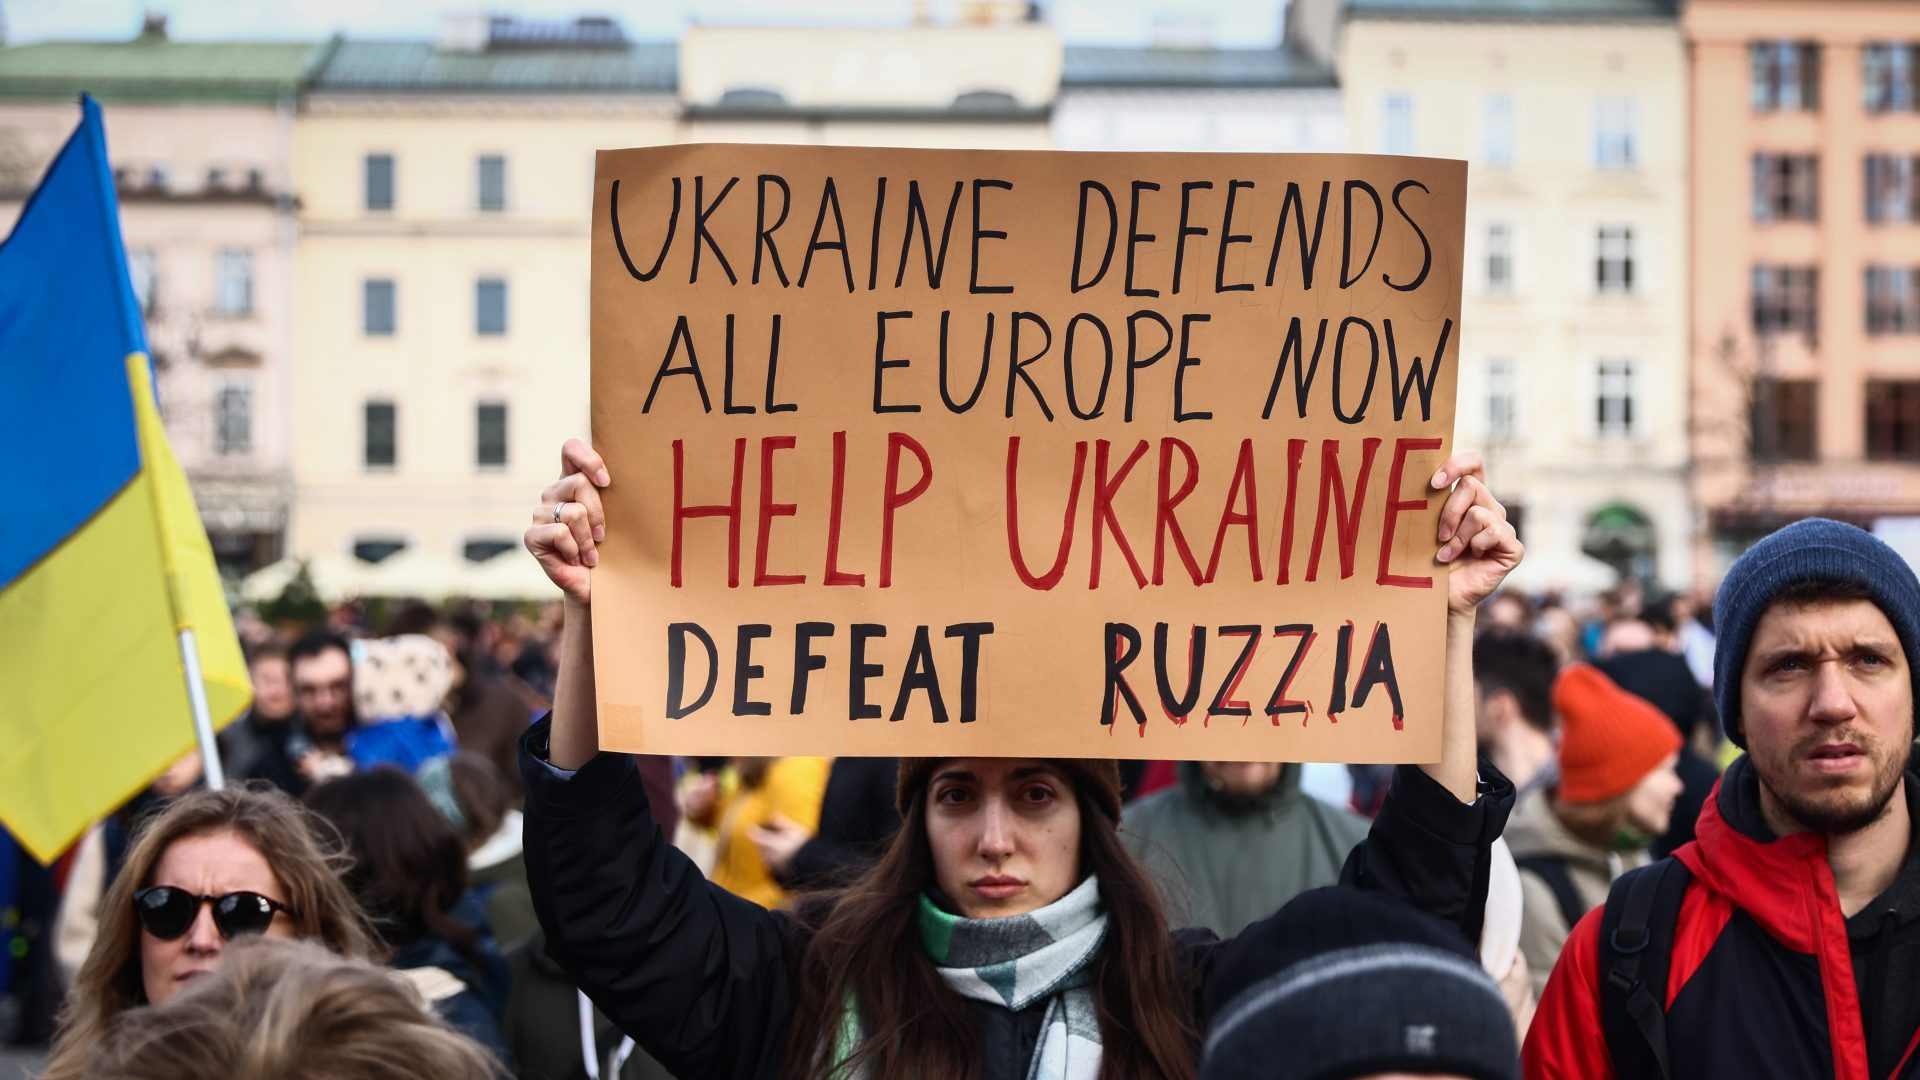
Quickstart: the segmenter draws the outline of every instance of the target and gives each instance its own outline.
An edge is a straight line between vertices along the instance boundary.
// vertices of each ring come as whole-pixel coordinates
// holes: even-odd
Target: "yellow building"
[[[1716,573],[1746,545],[1782,523],[1811,514],[1842,518],[1892,534],[1896,520],[1920,521],[1920,5],[1882,0],[1690,0],[1684,23],[1694,61],[1693,353],[1695,380],[1695,494],[1703,511],[1699,556],[1702,575]]]
[[[482,560],[515,549],[537,492],[557,475],[559,444],[588,430],[588,266],[591,182],[597,148],[675,142],[679,128],[673,45],[629,43],[604,19],[545,26],[476,17],[449,21],[437,41],[341,41],[315,76],[302,104],[293,162],[300,195],[294,465],[298,494],[290,548],[298,556],[354,554],[372,562],[409,548],[445,561]]]
[[[1468,159],[1470,170],[1456,443],[1484,450],[1497,492],[1512,508],[1530,552],[1522,577],[1530,588],[1578,584],[1601,558],[1617,570],[1678,587],[1692,581],[1691,522],[1687,493],[1687,159],[1686,58],[1676,17],[1665,0],[1292,0],[1287,29],[1293,46],[1333,60],[1341,79],[1353,151]]]

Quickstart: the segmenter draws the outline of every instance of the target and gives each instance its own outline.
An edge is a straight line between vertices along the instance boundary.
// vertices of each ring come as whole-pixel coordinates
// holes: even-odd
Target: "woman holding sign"
[[[588,583],[606,527],[599,492],[613,481],[600,454],[576,439],[562,447],[562,478],[544,492],[525,543],[566,597],[566,628],[555,709],[523,739],[527,869],[550,954],[618,1025],[677,1075],[689,1077],[1118,1080],[1190,1077],[1214,1000],[1212,974],[1240,961],[1236,943],[1202,931],[1171,932],[1153,884],[1119,841],[1119,777],[1112,761],[963,758],[902,760],[898,796],[904,826],[878,863],[845,889],[803,899],[793,911],[768,911],[709,885],[656,827],[630,758],[598,752]],[[1471,670],[1474,609],[1520,561],[1522,548],[1502,506],[1489,494],[1478,455],[1455,456],[1431,479],[1434,489],[1452,488],[1440,515],[1436,561],[1450,567],[1443,756],[1437,765],[1400,766],[1384,809],[1345,867],[1345,883],[1403,897],[1478,939],[1489,847],[1504,825],[1514,790],[1488,763],[1475,770]]]

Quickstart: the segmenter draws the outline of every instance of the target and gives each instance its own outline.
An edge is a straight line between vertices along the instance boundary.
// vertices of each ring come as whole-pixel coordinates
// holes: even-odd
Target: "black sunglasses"
[[[141,890],[134,895],[136,916],[147,932],[162,940],[175,940],[189,931],[202,904],[212,904],[214,924],[223,938],[230,940],[241,935],[265,933],[278,911],[297,918],[294,909],[281,902],[251,891],[236,891],[219,896],[199,895],[172,886],[156,886]]]

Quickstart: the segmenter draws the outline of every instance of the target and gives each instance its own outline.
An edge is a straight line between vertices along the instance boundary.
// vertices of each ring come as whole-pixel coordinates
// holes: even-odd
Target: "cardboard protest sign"
[[[1446,569],[1433,561],[1439,504],[1427,483],[1449,451],[1454,407],[1466,166],[1458,161],[1360,156],[986,152],[707,145],[602,152],[598,157],[593,244],[593,442],[609,461],[608,534],[591,585],[602,746],[651,753],[1072,756],[1275,760],[1432,761],[1439,754]]]

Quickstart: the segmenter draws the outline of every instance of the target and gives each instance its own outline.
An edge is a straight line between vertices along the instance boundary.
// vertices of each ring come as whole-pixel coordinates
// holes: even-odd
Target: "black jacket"
[[[621,1029],[678,1077],[749,1079],[777,1077],[800,987],[799,971],[807,930],[791,913],[760,908],[707,883],[693,863],[667,842],[653,820],[637,775],[625,756],[602,753],[565,780],[544,765],[549,723],[543,719],[522,740],[521,769],[526,791],[526,856],[530,884],[551,957]],[[1512,785],[1483,761],[1482,798],[1468,807],[1415,767],[1402,767],[1369,839],[1353,852],[1342,876],[1345,884],[1394,892],[1459,927],[1470,942],[1478,939],[1492,841],[1500,832],[1513,800]],[[1039,1029],[1040,1007],[1020,1013],[969,1001],[984,1042],[988,1077],[1024,1077]],[[1180,960],[1194,976],[1196,1023],[1206,1023],[1205,994],[1215,967],[1236,948],[1201,930],[1174,935]]]
[[[1905,862],[1889,889],[1848,919],[1842,915],[1823,834],[1808,832],[1776,838],[1761,815],[1758,774],[1744,755],[1728,768],[1700,819],[1696,840],[1675,852],[1693,876],[1679,911],[1669,962],[1666,1030],[1675,1080],[1696,1077],[1751,1076],[1833,1077],[1846,1080],[1920,1077],[1920,927],[1920,845],[1911,845]],[[1594,910],[1575,928],[1554,970],[1528,1034],[1524,1060],[1531,1077],[1598,1078],[1614,1076],[1600,1019],[1600,910]],[[1920,820],[1920,773],[1910,767],[1905,777],[1908,812]]]
[[[789,889],[820,888],[848,882],[876,860],[901,823],[897,807],[898,758],[835,758],[824,794],[818,830],[795,854],[791,867],[780,883]]]

